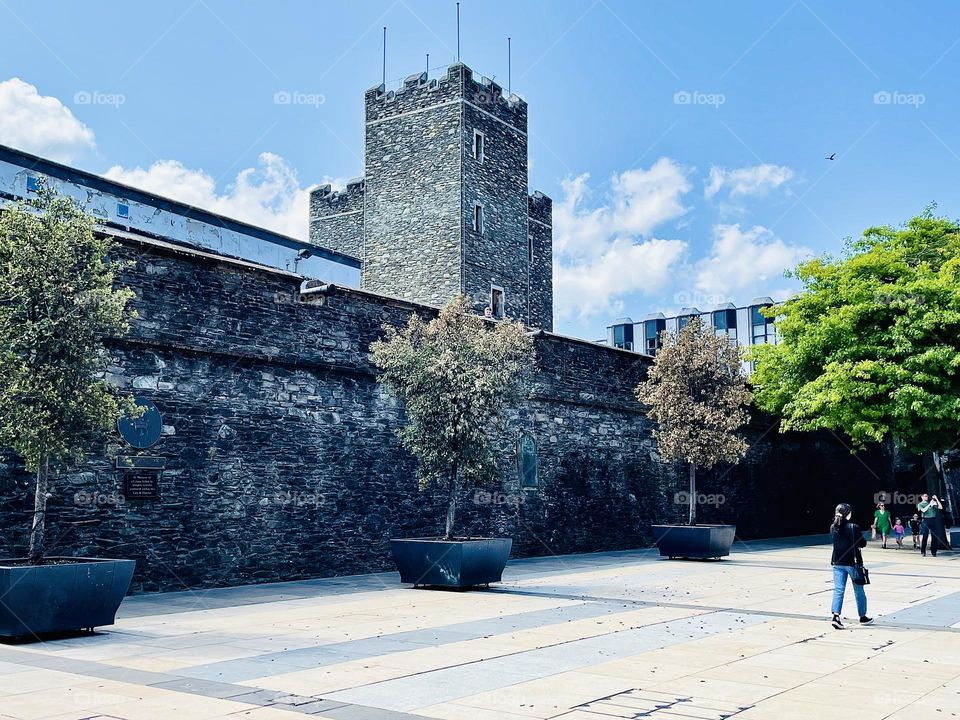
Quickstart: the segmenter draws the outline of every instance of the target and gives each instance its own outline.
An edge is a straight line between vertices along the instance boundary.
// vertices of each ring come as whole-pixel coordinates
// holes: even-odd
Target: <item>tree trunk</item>
[[[457,505],[458,477],[458,466],[455,462],[450,473],[448,504],[445,527],[445,539],[449,540],[453,540],[453,531]]]
[[[689,468],[689,525],[694,526],[697,524],[697,500],[696,477],[696,464],[691,462]]]
[[[881,443],[882,456],[883,466],[882,470],[885,487],[879,489],[885,493],[890,493],[899,489],[896,484],[896,476],[895,467],[896,457],[894,441],[892,434],[888,432],[885,436]]]
[[[45,519],[48,491],[49,469],[49,460],[48,456],[42,456],[38,464],[36,479],[33,520],[29,545],[28,560],[30,564],[40,564],[43,558],[45,535]]]

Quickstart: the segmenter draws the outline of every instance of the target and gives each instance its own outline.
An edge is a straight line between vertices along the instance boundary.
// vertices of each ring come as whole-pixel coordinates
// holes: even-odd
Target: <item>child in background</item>
[[[893,529],[897,546],[897,549],[901,549],[903,546],[903,540],[905,533],[905,529],[900,518],[898,516],[895,520],[895,523]]]
[[[919,547],[920,540],[921,522],[918,514],[915,513],[909,522],[909,524],[913,537],[913,546],[915,550]]]

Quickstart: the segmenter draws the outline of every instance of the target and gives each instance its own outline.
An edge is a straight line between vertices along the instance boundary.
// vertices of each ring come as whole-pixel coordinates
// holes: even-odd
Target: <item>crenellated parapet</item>
[[[309,205],[309,219],[310,243],[342,253],[362,261],[363,231],[363,218],[365,183],[364,178],[356,178],[349,181],[343,190],[334,191],[330,184],[321,185],[311,191]]]
[[[529,218],[548,226],[552,226],[552,199],[540,191],[536,191],[528,196],[528,214]]]
[[[472,70],[463,63],[454,63],[447,68],[446,74],[438,78],[429,79],[426,72],[408,76],[397,89],[388,89],[382,84],[369,89],[365,94],[365,115],[367,123],[382,121],[392,117],[450,102],[464,101],[492,115],[496,118],[525,133],[527,128],[527,103],[517,95],[508,93],[492,79],[484,77],[475,77]]]

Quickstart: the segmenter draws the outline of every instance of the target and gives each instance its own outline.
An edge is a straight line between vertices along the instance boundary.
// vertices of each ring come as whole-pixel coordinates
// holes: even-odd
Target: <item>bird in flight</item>
[[[832,153],[831,155],[824,159],[831,160],[831,161],[836,159],[836,153]]]

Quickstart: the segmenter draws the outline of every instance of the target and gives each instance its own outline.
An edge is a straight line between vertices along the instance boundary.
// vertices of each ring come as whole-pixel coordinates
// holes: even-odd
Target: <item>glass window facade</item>
[[[714,311],[712,315],[712,319],[715,332],[718,336],[725,336],[733,341],[737,341],[737,310],[732,308]]]
[[[613,346],[619,348],[632,350],[634,347],[634,328],[632,324],[620,324],[613,326]]]
[[[751,341],[753,345],[770,344],[776,344],[776,334],[773,318],[767,318],[760,312],[768,306],[753,306],[750,308],[751,328]]]
[[[666,319],[653,319],[644,321],[644,351],[650,355],[655,355],[657,351],[661,346],[661,335],[666,329]]]

